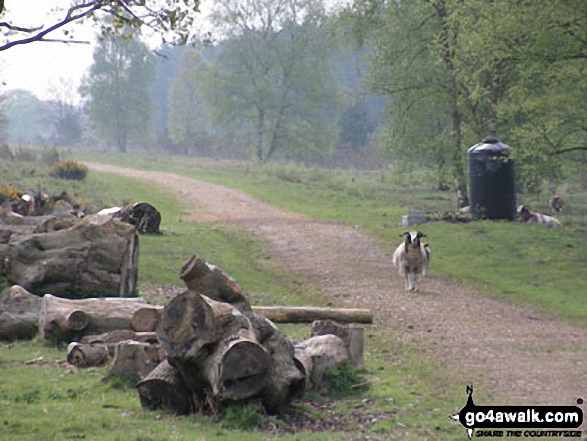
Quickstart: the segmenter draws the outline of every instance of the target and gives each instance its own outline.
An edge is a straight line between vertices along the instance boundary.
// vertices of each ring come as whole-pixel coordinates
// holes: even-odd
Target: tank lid
[[[509,152],[511,149],[511,147],[501,142],[495,138],[484,138],[480,143],[476,144],[468,149],[468,153],[488,153],[503,154]]]

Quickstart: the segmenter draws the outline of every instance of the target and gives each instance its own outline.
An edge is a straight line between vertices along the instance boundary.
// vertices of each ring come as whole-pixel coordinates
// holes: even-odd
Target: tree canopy
[[[325,18],[321,2],[314,0],[254,0],[246,2],[223,1],[218,3],[214,15],[215,23],[230,37],[216,62],[213,78],[211,102],[217,123],[223,125],[237,124],[243,136],[253,146],[257,159],[262,162],[269,160],[277,151],[289,158],[308,153],[315,154],[329,150],[337,138],[336,131],[338,101],[340,97],[337,86],[330,73],[328,59],[323,55],[329,51],[328,41],[323,26]]]
[[[151,88],[155,75],[155,55],[140,40],[114,34],[102,38],[94,53],[94,61],[88,76],[84,78],[80,91],[86,97],[90,117],[96,127],[98,134],[107,141],[116,144],[120,152],[125,152],[129,139],[144,141],[146,135],[152,132],[151,122],[153,109],[151,94]]]
[[[373,48],[369,72],[370,88],[389,95],[387,149],[395,158],[419,162],[449,173],[459,194],[459,206],[464,204],[466,149],[487,136],[496,136],[513,147],[520,181],[523,185],[537,184],[545,178],[556,179],[586,159],[575,155],[579,150],[587,150],[587,109],[584,105],[587,91],[587,3],[580,0],[554,0],[550,2],[534,2],[502,0],[416,0],[408,2],[386,2],[358,0],[342,16],[345,29],[352,29],[357,38]]]

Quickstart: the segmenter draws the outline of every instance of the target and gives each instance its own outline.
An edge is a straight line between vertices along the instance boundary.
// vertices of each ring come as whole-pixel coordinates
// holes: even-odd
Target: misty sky
[[[2,90],[23,89],[31,91],[41,99],[49,99],[53,97],[56,89],[63,93],[66,87],[71,92],[76,93],[82,77],[92,64],[92,57],[95,44],[95,28],[92,27],[92,23],[88,21],[82,24],[72,24],[67,28],[72,30],[77,40],[91,41],[91,44],[70,44],[47,42],[37,42],[16,46],[4,51],[0,52],[0,78],[5,84]],[[27,27],[34,27],[43,24],[49,25],[54,23],[64,16],[64,12],[56,13],[53,9],[57,7],[65,8],[70,4],[71,0],[6,0],[7,11],[2,15],[2,20],[17,25]],[[62,30],[57,30],[46,38],[63,38]]]

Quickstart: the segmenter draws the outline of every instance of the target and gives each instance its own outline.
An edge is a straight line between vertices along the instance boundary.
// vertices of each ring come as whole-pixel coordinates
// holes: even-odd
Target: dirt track
[[[371,238],[361,230],[336,223],[312,220],[300,215],[286,212],[260,202],[240,191],[206,183],[167,173],[141,171],[88,163],[93,170],[116,173],[152,182],[183,196],[194,208],[195,215],[189,220],[228,222],[248,230],[267,243],[267,252],[286,269],[309,281],[318,283],[336,306],[370,307],[375,313],[376,327],[391,340],[415,340],[452,374],[451,382],[446,388],[463,388],[467,382],[472,382],[477,390],[489,391],[501,402],[488,404],[575,405],[578,398],[587,399],[587,363],[585,357],[587,342],[587,329],[566,324],[531,310],[490,299],[434,275],[434,259],[431,266],[431,274],[421,285],[419,293],[404,293],[403,281],[391,268],[389,253],[395,244],[390,244],[385,251]]]

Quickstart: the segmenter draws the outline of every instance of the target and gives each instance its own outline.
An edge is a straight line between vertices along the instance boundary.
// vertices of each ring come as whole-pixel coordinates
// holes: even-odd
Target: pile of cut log
[[[276,308],[267,309],[251,307],[241,287],[225,273],[195,255],[185,263],[179,275],[188,289],[177,295],[165,306],[151,305],[139,298],[97,298],[76,300],[66,299],[47,294],[40,298],[17,286],[7,288],[0,298],[0,338],[28,338],[38,331],[45,338],[69,343],[67,359],[69,363],[80,368],[92,366],[110,366],[109,376],[116,376],[135,383],[143,406],[152,409],[163,409],[179,414],[187,414],[207,409],[214,411],[224,403],[256,399],[262,402],[268,412],[276,413],[310,387],[324,391],[328,388],[327,371],[349,360],[359,370],[363,365],[363,329],[354,324],[342,324],[327,320],[315,321],[310,339],[294,345],[264,313],[286,321],[288,316],[295,322],[334,318],[344,322],[371,323],[372,317],[368,311],[325,308]]]
[[[0,216],[0,277],[5,277],[9,285],[18,285],[37,295],[48,293],[63,297],[90,296],[116,296],[127,297],[132,296],[135,291],[138,273],[138,239],[136,230],[130,225],[113,219],[91,216],[81,219],[71,216],[50,216],[25,217],[9,216]]]

